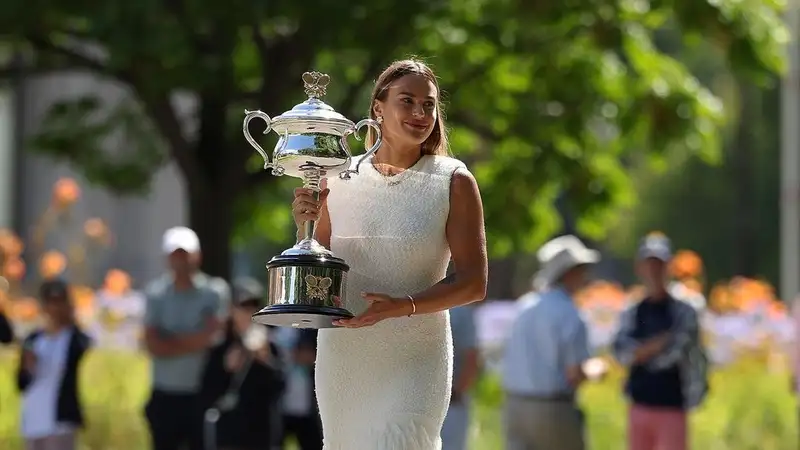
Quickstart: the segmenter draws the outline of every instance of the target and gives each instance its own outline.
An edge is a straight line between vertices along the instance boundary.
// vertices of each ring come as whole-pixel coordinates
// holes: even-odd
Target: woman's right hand
[[[300,228],[305,222],[310,220],[315,221],[319,220],[322,207],[329,193],[329,189],[323,189],[319,195],[319,200],[315,200],[312,190],[300,187],[294,190],[294,200],[292,204],[292,213],[297,227]]]

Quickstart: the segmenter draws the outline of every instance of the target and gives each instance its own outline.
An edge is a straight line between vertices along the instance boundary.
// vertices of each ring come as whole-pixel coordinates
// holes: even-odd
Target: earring
[[[383,118],[382,116],[378,116],[376,120],[379,125],[381,125],[383,122]]]

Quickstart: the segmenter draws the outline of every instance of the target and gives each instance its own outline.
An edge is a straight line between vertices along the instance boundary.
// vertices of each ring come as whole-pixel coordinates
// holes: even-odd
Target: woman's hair
[[[376,119],[374,105],[377,100],[385,101],[390,87],[393,82],[409,74],[421,75],[436,86],[437,92],[436,107],[437,115],[433,130],[430,135],[421,145],[421,153],[429,155],[448,155],[449,149],[443,110],[441,102],[441,93],[437,78],[431,68],[423,62],[415,59],[407,59],[393,62],[381,73],[376,82],[371,96],[369,109],[369,118]],[[367,149],[374,144],[376,138],[371,128],[365,140]]]

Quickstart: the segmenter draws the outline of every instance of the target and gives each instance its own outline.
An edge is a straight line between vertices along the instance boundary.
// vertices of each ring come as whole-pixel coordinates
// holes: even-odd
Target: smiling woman
[[[476,181],[462,162],[449,157],[443,116],[439,103],[439,87],[433,72],[423,62],[408,60],[393,63],[380,75],[373,91],[370,116],[381,124],[382,144],[373,157],[354,158],[364,169],[362,176],[345,182],[332,178],[319,203],[300,189],[292,207],[298,227],[317,217],[316,240],[349,262],[347,295],[356,317],[336,323],[345,329],[326,329],[319,332],[316,383],[326,449],[378,448],[386,450],[435,450],[441,448],[440,432],[451,390],[452,340],[447,309],[485,298],[487,264],[482,205]],[[437,283],[444,278],[451,257],[456,269],[453,283]]]

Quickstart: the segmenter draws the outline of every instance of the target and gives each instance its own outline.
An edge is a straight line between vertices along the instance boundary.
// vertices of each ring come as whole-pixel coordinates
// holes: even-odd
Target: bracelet
[[[416,312],[416,306],[414,298],[410,295],[407,295],[407,297],[410,302],[412,307],[412,311],[408,316],[408,317],[412,317]]]

